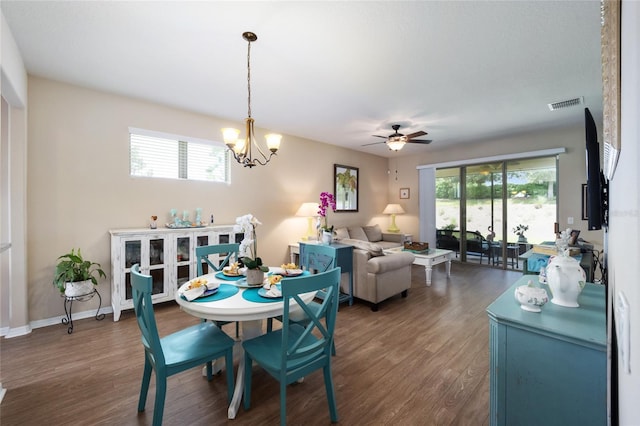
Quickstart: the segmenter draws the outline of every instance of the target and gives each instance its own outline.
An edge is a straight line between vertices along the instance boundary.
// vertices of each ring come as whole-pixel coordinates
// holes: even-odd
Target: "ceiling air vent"
[[[575,98],[562,101],[548,104],[550,111],[553,111],[561,109],[566,108],[572,107],[584,104],[584,98],[582,97],[577,97],[579,98]]]

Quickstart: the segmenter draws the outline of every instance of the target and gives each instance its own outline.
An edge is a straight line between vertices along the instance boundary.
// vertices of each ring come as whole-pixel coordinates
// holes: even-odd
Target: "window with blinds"
[[[130,129],[130,175],[142,177],[180,179],[196,180],[228,183],[230,164],[226,148],[213,142],[191,139],[183,137],[136,129]]]

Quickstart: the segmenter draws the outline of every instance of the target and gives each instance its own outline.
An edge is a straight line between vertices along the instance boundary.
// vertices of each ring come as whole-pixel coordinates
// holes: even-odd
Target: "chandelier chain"
[[[229,128],[222,129],[225,143],[236,161],[246,167],[252,168],[257,165],[266,165],[278,150],[280,145],[281,135],[272,133],[265,135],[267,142],[267,147],[270,151],[268,157],[255,140],[254,121],[252,117],[251,104],[251,43],[257,40],[256,34],[251,32],[244,32],[242,35],[244,40],[248,41],[247,56],[247,94],[248,116],[245,120],[246,136],[243,140],[239,140],[240,130]],[[261,158],[253,158],[252,151],[254,147]]]
[[[248,117],[251,118],[251,76],[250,61],[250,57],[251,41],[248,41],[247,67],[247,72],[248,94]]]

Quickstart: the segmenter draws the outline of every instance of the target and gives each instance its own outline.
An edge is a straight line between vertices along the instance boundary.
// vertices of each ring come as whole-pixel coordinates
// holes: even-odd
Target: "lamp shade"
[[[306,217],[315,217],[319,215],[318,213],[319,209],[319,203],[311,202],[307,202],[302,204],[298,210],[295,215],[297,216]]]
[[[296,213],[295,216],[307,217],[308,225],[307,234],[304,236],[302,236],[302,240],[310,240],[314,239],[313,218],[319,216],[319,203],[313,202],[307,202],[302,204]]]
[[[385,214],[404,214],[405,212],[402,207],[398,204],[388,204],[382,213]]]

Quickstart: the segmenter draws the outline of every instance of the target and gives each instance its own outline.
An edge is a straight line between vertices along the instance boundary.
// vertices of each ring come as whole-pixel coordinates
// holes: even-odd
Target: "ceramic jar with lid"
[[[551,302],[557,305],[568,307],[579,307],[578,298],[584,287],[586,282],[586,276],[585,272],[576,259],[563,253],[550,258],[548,265],[546,269],[547,281],[552,294]]]

